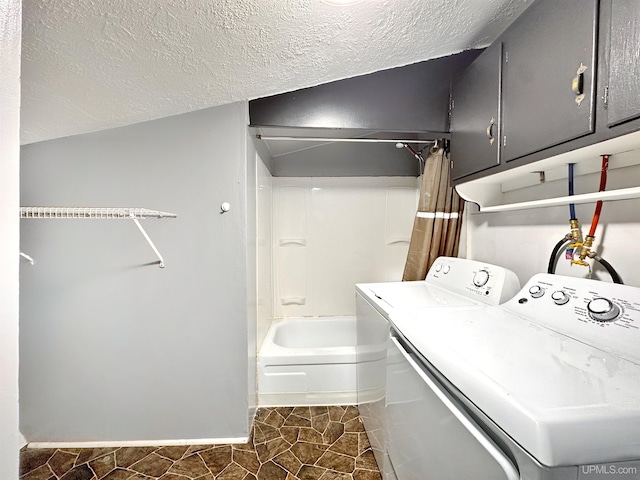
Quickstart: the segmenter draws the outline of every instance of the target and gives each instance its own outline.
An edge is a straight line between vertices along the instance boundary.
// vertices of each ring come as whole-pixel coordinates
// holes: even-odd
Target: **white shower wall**
[[[419,188],[418,179],[411,177],[381,177],[297,178],[274,177],[272,181],[273,195],[273,262],[274,294],[273,313],[275,317],[355,315],[354,287],[355,283],[401,280],[418,200]]]
[[[256,181],[257,192],[256,196],[257,204],[257,278],[257,343],[258,349],[263,342],[273,318],[273,267],[272,204],[272,176],[258,153],[256,159],[257,172]]]

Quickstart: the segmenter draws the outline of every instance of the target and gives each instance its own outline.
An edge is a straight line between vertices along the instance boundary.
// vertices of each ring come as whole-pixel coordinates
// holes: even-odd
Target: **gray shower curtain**
[[[420,197],[403,276],[403,281],[423,280],[429,268],[438,256],[456,256],[458,251],[461,225],[461,219],[464,206],[464,202],[450,185],[450,163],[449,154],[442,148],[431,150],[425,162],[425,168],[422,181]]]

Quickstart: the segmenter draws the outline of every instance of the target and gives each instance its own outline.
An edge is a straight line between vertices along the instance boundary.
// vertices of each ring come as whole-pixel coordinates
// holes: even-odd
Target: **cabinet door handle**
[[[493,145],[495,138],[493,134],[493,127],[495,123],[495,119],[492,117],[488,126],[486,130],[486,134],[489,139],[490,146],[491,145]]]
[[[587,67],[581,63],[576,73],[576,76],[572,80],[571,88],[573,92],[576,96],[575,101],[579,106],[583,100],[585,96],[584,91],[584,72],[586,71]]]

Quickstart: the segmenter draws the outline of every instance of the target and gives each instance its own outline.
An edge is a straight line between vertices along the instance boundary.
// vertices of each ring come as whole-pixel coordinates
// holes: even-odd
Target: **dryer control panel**
[[[505,308],[533,322],[590,345],[640,365],[640,352],[637,347],[640,343],[640,288],[586,279],[547,274],[537,274],[531,278],[519,293],[510,301],[505,304]]]
[[[438,257],[426,275],[425,282],[443,287],[449,290],[490,305],[497,305],[506,301],[514,296],[520,290],[520,283],[515,273],[503,267],[477,261],[452,257]]]

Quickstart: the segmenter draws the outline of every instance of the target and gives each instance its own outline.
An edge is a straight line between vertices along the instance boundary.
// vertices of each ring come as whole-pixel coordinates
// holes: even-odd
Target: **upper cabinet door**
[[[495,43],[481,54],[464,72],[463,76],[453,85],[451,127],[452,139],[451,143],[452,175],[453,180],[490,168],[500,163],[500,103],[502,43]]]
[[[596,28],[598,8],[598,0],[537,0],[510,28],[504,39],[503,102],[503,158],[508,161],[518,158],[593,132],[595,122],[594,113],[596,58]]]
[[[640,2],[636,0],[612,0],[611,7],[610,42],[609,61],[607,118],[609,126],[613,126],[640,116]]]

